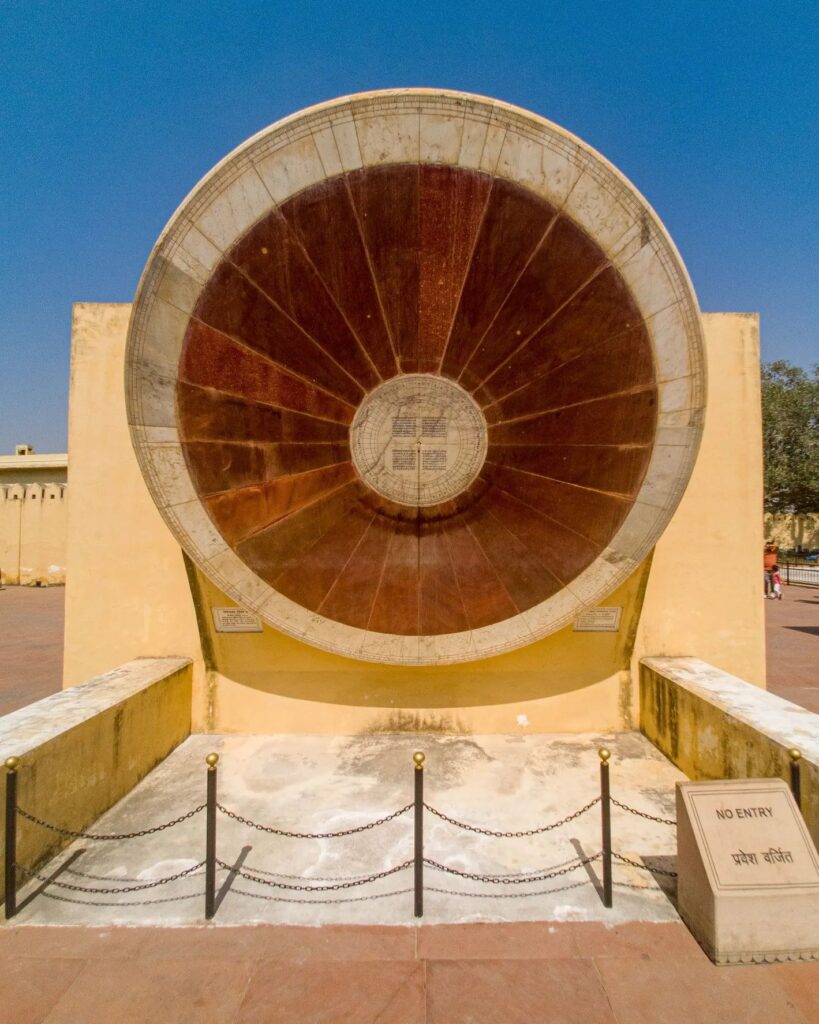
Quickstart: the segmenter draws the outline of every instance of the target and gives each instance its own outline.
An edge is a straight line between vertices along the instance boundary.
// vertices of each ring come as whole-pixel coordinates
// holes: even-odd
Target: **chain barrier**
[[[409,811],[414,805],[410,803],[392,813],[374,821],[348,829],[333,832],[317,833],[306,833],[294,832],[258,823],[226,808],[221,804],[217,803],[217,808],[221,813],[245,826],[267,833],[290,838],[305,839],[326,839],[343,837],[364,832],[377,827],[397,818]]]
[[[233,893],[255,899],[294,904],[334,904],[363,902],[415,893],[415,916],[423,915],[423,867],[478,884],[496,887],[494,891],[472,892],[427,886],[427,892],[463,898],[517,898],[546,896],[594,883],[594,872],[588,871],[588,878],[534,891],[532,885],[562,878],[602,860],[605,892],[604,906],[611,906],[611,862],[675,879],[678,872],[654,867],[611,850],[609,803],[626,812],[656,823],[676,828],[676,821],[643,811],[610,796],[608,785],[608,751],[601,749],[601,794],[563,818],[525,830],[498,830],[462,821],[423,801],[423,753],[415,753],[415,799],[391,813],[357,826],[325,832],[300,832],[261,823],[232,810],[216,801],[216,754],[208,754],[208,801],[169,821],[137,831],[117,833],[95,833],[63,828],[16,806],[15,767],[9,768],[7,791],[7,833],[18,816],[35,825],[73,840],[124,841],[153,835],[182,824],[207,809],[207,858],[175,874],[153,879],[118,878],[72,869],[69,862],[50,876],[19,867],[30,878],[45,883],[41,891],[54,899],[72,902],[71,894],[114,897],[140,893],[204,874],[206,916],[209,920],[215,912],[215,872],[227,872],[225,883]],[[302,840],[323,840],[355,836],[386,824],[414,810],[415,814],[414,857],[380,872],[323,877],[288,874],[242,865],[242,858],[234,865],[216,858],[216,824],[218,812],[241,825],[269,835]],[[581,855],[547,867],[514,872],[472,872],[462,870],[423,856],[423,811],[452,826],[477,835],[500,839],[520,839],[543,835],[579,819],[600,804],[603,811],[603,850],[592,855]],[[385,879],[414,867],[415,887],[357,895],[328,896]],[[150,900],[104,902],[92,900],[72,900],[99,906],[130,906],[195,898],[203,894],[197,893]],[[58,879],[62,871],[79,880],[110,884],[91,886]],[[236,878],[268,891],[249,891],[232,885]],[[14,839],[6,847],[6,866],[14,867]],[[46,887],[59,890],[48,894]]]
[[[270,878],[264,878],[229,864],[217,858],[216,862],[218,866],[246,880],[278,889],[305,892],[319,892],[345,890],[385,878],[411,867],[414,862],[410,860],[381,872],[374,873],[358,880],[348,881],[325,885],[310,886],[278,882]]]
[[[277,896],[265,893],[258,893],[231,887],[231,893],[265,901],[305,905],[328,905],[364,902],[409,894],[413,892],[413,888],[409,888],[382,893],[371,894],[366,896],[344,897],[311,900],[295,897]]]
[[[515,891],[511,892],[507,891],[501,892],[494,891],[486,892],[466,892],[462,890],[455,890],[426,886],[424,891],[440,894],[471,898],[506,899],[546,896],[583,887],[592,884],[590,878],[569,884],[548,889],[530,892]]]
[[[142,830],[128,833],[114,834],[97,834],[71,830],[54,825],[33,815],[18,806],[17,810],[18,814],[34,824],[52,831],[72,838],[103,841],[129,840],[154,834],[175,826],[193,817],[204,809],[206,805],[203,803],[185,814],[168,822]]]
[[[541,827],[519,831],[497,831],[466,823],[447,815],[428,804],[424,803],[424,808],[434,815],[452,825],[471,832],[497,838],[519,838],[528,837],[548,832],[567,824],[583,815],[601,801],[599,795],[577,811],[559,820]]]
[[[46,876],[31,871],[29,876],[57,887],[74,892],[87,893],[98,895],[112,895],[122,893],[129,893],[151,889],[192,875],[206,864],[204,860],[197,864],[173,875],[155,879],[145,883],[120,887],[107,888],[78,886],[67,882],[62,882],[52,876]]]
[[[332,883],[336,882],[370,880],[371,874],[354,874],[338,876],[308,876],[269,871],[250,865],[246,865],[242,869],[252,874],[291,881],[312,882],[328,882]]]
[[[505,875],[494,875],[465,872],[442,864],[432,859],[424,858],[424,864],[436,870],[474,881],[502,885],[531,883],[548,880],[568,874],[599,859],[603,855],[599,853],[587,858],[578,858],[577,862],[564,867],[555,869],[535,876]]]
[[[678,876],[677,872],[650,866],[642,862],[635,861],[613,851],[612,856],[620,862],[651,873],[677,878]]]
[[[675,827],[677,823],[675,819],[668,819],[653,815],[647,812],[636,809],[620,801],[613,797],[610,798],[611,803],[623,810],[648,820],[670,826]]]

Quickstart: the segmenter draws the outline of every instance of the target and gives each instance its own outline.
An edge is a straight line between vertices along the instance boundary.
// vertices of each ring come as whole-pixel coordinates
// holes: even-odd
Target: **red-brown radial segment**
[[[424,664],[470,659],[514,648],[567,623],[580,608],[609,594],[657,540],[683,490],[696,454],[703,401],[699,315],[684,269],[659,220],[631,185],[580,141],[541,119],[482,98],[410,89],[331,102],[271,127],[225,160],[186,201],[156,247],[135,303],[128,349],[128,409],[137,456],[158,506],[187,551],[223,591],[296,637],[353,657]]]

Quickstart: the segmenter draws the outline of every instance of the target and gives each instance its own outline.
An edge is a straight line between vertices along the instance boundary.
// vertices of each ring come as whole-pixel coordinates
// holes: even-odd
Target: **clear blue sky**
[[[652,202],[683,253],[704,310],[760,311],[764,356],[808,366],[819,359],[819,259],[817,255],[819,54],[816,41],[819,6],[815,1],[601,2],[370,2],[119,2],[11,2],[0,9],[0,163],[4,196],[0,208],[0,453],[25,440],[41,451],[64,450],[72,301],[130,301],[152,244],[180,200],[214,163],[249,136],[282,116],[318,101],[359,90],[405,86],[441,86],[487,94],[529,108],[570,129],[611,159]]]

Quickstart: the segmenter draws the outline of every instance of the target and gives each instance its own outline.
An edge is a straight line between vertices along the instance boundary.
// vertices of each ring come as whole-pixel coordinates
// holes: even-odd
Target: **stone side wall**
[[[819,548],[819,512],[807,514],[800,514],[768,513],[764,515],[764,529],[765,539],[774,542],[784,549],[796,548],[800,546],[807,550]]]
[[[790,781],[790,747],[801,750],[802,812],[815,841],[819,842],[819,716],[695,658],[645,658],[640,665],[640,730],[678,767],[693,779],[758,778],[779,777]]]
[[[67,501],[67,485],[63,483],[18,483],[0,487],[0,583],[12,585],[45,585],[64,584],[66,576]]]
[[[18,757],[18,804],[30,813],[70,830],[83,830],[132,789],[134,785],[191,733],[191,661],[184,658],[148,658],[135,660],[76,687],[48,697],[0,719],[0,772],[7,757]],[[18,818],[17,864],[32,869],[52,856],[71,840]],[[0,849],[5,840],[5,822],[0,815]]]

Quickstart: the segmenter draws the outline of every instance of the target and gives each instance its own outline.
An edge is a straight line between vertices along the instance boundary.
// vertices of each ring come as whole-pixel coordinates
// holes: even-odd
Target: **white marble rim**
[[[701,440],[706,383],[702,330],[696,296],[678,251],[653,209],[628,180],[602,156],[566,130],[528,111],[485,97],[437,89],[401,89],[357,94],[323,103],[287,117],[256,134],[224,158],[186,197],[158,239],[142,275],[132,310],[125,365],[128,420],[136,455],[155,503],[184,550],[235,603],[255,611],[272,626],[310,644],[347,657],[385,663],[428,665],[468,661],[513,650],[569,625],[580,611],[605,599],[645,558],[667,525],[687,485]],[[485,628],[440,636],[412,637],[373,633],[324,618],[292,602],[264,582],[230,550],[201,505],[189,475],[176,428],[175,376],[187,319],[214,266],[235,241],[271,209],[319,181],[362,167],[417,161],[457,165],[513,181],[548,200],[593,236],[628,284],[649,328],[658,385],[658,430],[648,470],[636,500],[623,525],[594,563],[552,598],[509,619]]]

